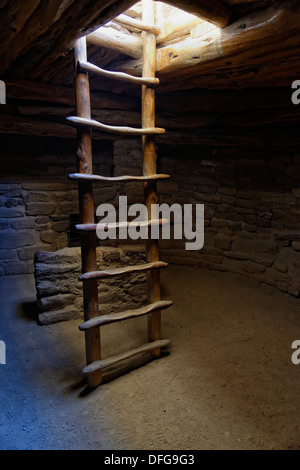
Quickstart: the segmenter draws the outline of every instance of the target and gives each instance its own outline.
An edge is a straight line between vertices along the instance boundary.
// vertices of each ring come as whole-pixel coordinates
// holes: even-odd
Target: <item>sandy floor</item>
[[[38,326],[34,318],[34,283],[31,277],[11,277],[1,285],[1,302],[0,339],[7,343],[7,365],[0,365],[0,449],[106,449],[186,450],[209,449],[300,449],[300,366],[291,364],[292,341],[300,338],[300,323],[299,300],[275,290],[236,276],[182,267],[170,266],[162,275],[164,299],[173,299],[174,307],[163,313],[163,336],[172,340],[169,355],[103,385],[89,394],[84,394],[85,388],[80,372],[85,363],[83,334],[78,330],[79,320],[48,326]],[[112,354],[116,345],[122,345],[124,338],[129,345],[144,342],[145,318],[103,328],[104,354]]]

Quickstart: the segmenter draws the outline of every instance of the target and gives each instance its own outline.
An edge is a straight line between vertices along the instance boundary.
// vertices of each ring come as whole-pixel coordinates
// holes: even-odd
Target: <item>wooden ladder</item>
[[[77,127],[77,173],[69,175],[70,179],[78,181],[80,216],[81,223],[75,228],[81,232],[82,274],[79,279],[83,282],[84,322],[79,328],[85,332],[86,356],[86,366],[82,372],[87,374],[88,386],[97,387],[105,379],[105,370],[116,367],[109,377],[114,377],[139,365],[161,355],[161,350],[170,344],[169,340],[161,339],[161,310],[171,307],[172,301],[161,301],[160,270],[168,265],[159,260],[158,240],[148,239],[146,243],[146,264],[97,271],[97,263],[96,248],[97,244],[94,201],[93,194],[93,184],[104,181],[116,182],[136,181],[144,183],[144,201],[149,213],[148,220],[141,224],[148,226],[152,224],[161,224],[165,221],[158,219],[158,214],[151,212],[151,205],[157,203],[156,181],[170,176],[156,173],[155,135],[164,133],[165,129],[155,128],[155,96],[154,87],[160,83],[155,76],[156,34],[153,0],[142,0],[143,12],[142,21],[127,19],[134,22],[136,27],[142,31],[143,39],[143,77],[136,77],[123,73],[106,71],[87,61],[87,45],[85,36],[75,43],[75,60],[76,116],[67,118],[70,124]],[[129,127],[109,126],[91,119],[91,105],[88,72],[113,79],[131,82],[142,85],[142,128],[138,129]],[[143,176],[106,177],[93,174],[91,128],[118,134],[142,136]],[[98,311],[98,281],[106,277],[127,275],[131,273],[143,271],[147,272],[147,289],[148,305],[138,309],[101,316]],[[148,343],[126,352],[105,359],[101,359],[101,350],[100,327],[114,322],[139,317],[148,314]],[[115,228],[121,224],[114,224]]]

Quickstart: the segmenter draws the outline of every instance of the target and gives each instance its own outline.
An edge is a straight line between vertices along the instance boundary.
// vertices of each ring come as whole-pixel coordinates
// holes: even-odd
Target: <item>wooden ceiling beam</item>
[[[59,86],[38,82],[26,80],[14,79],[3,77],[5,81],[6,85],[7,98],[15,100],[34,101],[46,103],[60,104],[68,106],[75,106],[74,88]],[[109,109],[114,109],[135,110],[139,109],[139,99],[132,97],[122,95],[122,98],[118,95],[108,92],[101,92],[93,91],[91,94],[91,98],[93,109],[100,109],[104,108]]]
[[[11,21],[9,25],[11,30],[13,30],[13,40],[12,40],[9,48],[5,47],[6,39],[0,43],[0,53],[2,54],[0,64],[1,74],[10,67],[27,44],[31,43],[32,45],[36,38],[37,38],[47,31],[56,21],[58,21],[64,12],[75,0],[68,0],[64,1],[60,0],[53,0],[46,2],[38,0],[36,7],[29,16],[24,18],[24,22],[21,29],[17,29],[16,25],[17,19]],[[34,2],[32,0],[28,1],[22,2],[23,10],[25,5],[32,6]],[[4,21],[1,15],[0,17],[0,22]],[[9,2],[12,3],[21,3],[20,1],[18,2]],[[20,11],[20,15],[25,13]],[[2,30],[0,36],[4,33]]]
[[[121,25],[125,25],[126,27],[133,28],[134,31],[144,31],[148,32],[152,34],[158,35],[160,31],[159,28],[154,25],[151,25],[123,14],[121,14],[112,21],[114,22]]]
[[[192,37],[157,50],[156,65],[156,70],[161,82],[158,92],[172,91],[174,89],[195,88],[199,87],[218,88],[218,75],[222,78],[228,89],[229,82],[238,87],[239,75],[243,81],[259,80],[260,74],[252,70],[262,68],[272,79],[276,79],[275,73],[284,78],[287,67],[287,61],[290,61],[289,69],[298,67],[292,58],[300,53],[300,25],[298,20],[300,13],[300,3],[295,4],[294,8],[290,8],[291,2],[279,2],[273,7],[250,15],[237,21],[223,30],[215,29],[200,37]],[[142,60],[127,60],[114,63],[110,68],[137,75],[141,75],[142,65]]]
[[[265,126],[271,126],[275,127],[290,126],[299,127],[300,117],[297,107],[293,105],[290,99],[290,90],[285,88],[279,89],[269,88],[265,90],[257,89],[211,91],[205,90],[195,90],[186,92],[158,95],[156,115],[156,125],[170,130],[179,129],[198,129],[208,127],[216,127],[220,128],[229,127],[233,128]],[[43,103],[24,102],[20,104],[16,99],[10,102],[11,112],[16,112],[16,116],[24,116],[51,121],[55,120],[63,124],[66,116],[74,115],[75,107]],[[92,109],[92,118],[112,126],[121,126],[125,124],[131,127],[140,127],[140,111],[121,109],[121,102],[120,109],[116,109],[113,113],[111,109]]]
[[[227,128],[242,128],[264,126],[270,126],[278,128],[285,126],[299,126],[300,119],[295,106],[290,105],[283,108],[261,109],[259,108],[248,111],[246,116],[246,111],[240,111],[229,113],[224,111],[220,112],[213,110],[209,112],[202,112],[196,111],[177,114],[173,112],[156,112],[156,123],[158,127],[163,127],[168,129],[168,131],[173,130],[185,129],[190,130],[210,127]],[[65,125],[63,116],[69,116],[74,115],[74,108],[66,107],[42,106],[33,106],[17,105],[16,108],[19,116],[40,119],[52,122],[58,122]],[[127,126],[138,128],[140,125],[140,115],[138,112],[118,110],[115,113],[107,110],[95,110],[92,114],[92,118],[98,121],[104,122],[110,126],[122,126],[125,122]]]
[[[217,127],[209,128],[173,131],[168,131],[166,134],[155,137],[158,144],[165,144],[176,147],[195,145],[214,147],[234,146],[249,147],[283,146],[288,147],[298,147],[300,142],[299,133],[296,128],[278,127],[275,133],[273,128],[263,129],[257,126],[244,129],[230,127],[221,129]]]
[[[87,43],[110,49],[129,56],[135,58],[142,58],[142,50],[143,48],[142,39],[133,35],[118,31],[110,27],[105,28],[100,28],[94,32],[87,35]]]
[[[228,5],[224,3],[220,0],[166,0],[165,3],[172,5],[196,16],[204,20],[212,23],[221,28],[226,27],[230,23],[232,16],[232,12]]]
[[[298,127],[277,126],[275,133],[273,127],[261,129],[260,127],[256,126],[243,129],[238,127],[226,127],[222,128],[216,126],[193,129],[186,129],[170,130],[165,134],[156,136],[157,144],[166,144],[178,147],[188,145],[205,145],[217,147],[218,146],[241,146],[264,147],[267,145],[278,146],[287,146],[298,147],[300,142]],[[60,122],[54,122],[36,117],[18,116],[11,114],[1,114],[0,125],[0,134],[37,135],[35,136],[45,137],[49,136],[76,139],[76,130]],[[119,136],[115,134],[111,134],[97,131],[93,133],[93,139],[112,140],[124,139],[124,136]]]
[[[238,73],[245,74],[244,69],[249,71],[253,79],[251,68],[273,69],[273,76],[276,72],[280,75],[280,68],[286,69],[286,62],[294,55],[300,52],[300,25],[298,20],[300,13],[300,3],[295,4],[293,9],[290,1],[284,3],[279,2],[273,7],[250,15],[237,21],[223,30],[212,31],[203,37],[189,39],[181,43],[157,50],[157,76],[164,75],[166,80],[173,80],[175,70],[177,81],[191,79],[191,86],[194,77],[201,82],[201,75],[205,76],[210,73],[217,77],[218,71],[225,76],[225,81],[234,75],[238,81]]]
[[[171,12],[169,11],[170,7],[165,11],[166,5],[159,4],[156,8],[157,21],[158,21],[160,29],[160,33],[157,37],[157,44],[161,47],[167,43],[171,41],[175,42],[179,38],[189,35],[191,30],[198,26],[204,22],[203,20],[188,13],[183,11],[176,8],[172,8]],[[214,27],[213,25],[210,26]]]
[[[186,119],[179,116],[188,114],[201,116],[214,114],[223,115],[241,115],[244,111],[247,115],[259,112],[263,115],[269,114],[275,117],[288,114],[292,118],[300,118],[299,110],[291,101],[292,87],[272,88],[263,89],[249,88],[241,90],[232,89],[214,90],[201,89],[185,91],[178,91],[171,93],[165,93],[157,95],[156,104],[157,115],[161,123],[159,127],[168,127],[168,120],[178,120],[184,128]],[[19,92],[14,91],[9,85],[10,104],[16,106],[21,114],[39,115],[60,115],[63,109],[65,114],[74,113],[75,103],[70,88],[46,85],[39,95],[41,99],[36,99],[37,94],[32,93],[28,85],[22,89],[19,86]],[[140,120],[139,100],[135,100],[123,95],[119,97],[106,92],[106,101],[103,102],[103,93],[100,93],[99,106],[101,97],[102,107],[93,107],[92,113],[93,117],[113,125],[118,125],[125,122],[131,126],[137,125]],[[37,85],[34,81],[31,86],[31,90],[35,90]],[[111,112],[111,109],[117,109],[116,113]],[[50,103],[49,99],[52,93],[53,98]],[[127,101],[123,105],[123,98]],[[94,97],[95,92],[91,92]]]
[[[21,78],[28,77],[32,79],[38,79],[43,72],[44,68],[55,61],[59,57],[64,54],[72,47],[74,41],[85,33],[91,32],[115,17],[133,4],[135,0],[96,0],[92,1],[82,0],[77,0],[70,4],[68,8],[62,13],[59,19],[49,26],[50,27],[33,41],[29,37],[27,44],[23,43],[23,48],[9,68],[5,69],[0,65],[0,73]],[[0,30],[0,42],[2,36]]]
[[[2,39],[0,43],[0,54],[7,49],[10,44],[12,43],[16,36],[22,29],[27,21],[32,15],[39,4],[41,0],[30,0],[32,1],[18,2],[14,1],[9,2],[9,5],[5,5],[5,8],[1,9],[0,16],[0,20],[2,27]]]

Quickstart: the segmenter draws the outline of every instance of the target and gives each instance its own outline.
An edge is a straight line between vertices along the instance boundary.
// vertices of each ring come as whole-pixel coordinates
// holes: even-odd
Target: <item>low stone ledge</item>
[[[37,251],[34,258],[36,292],[39,311],[38,319],[40,324],[50,324],[79,318],[83,318],[83,307],[82,284],[77,278],[81,273],[81,247],[66,248],[53,252]],[[141,307],[146,301],[146,273],[138,273],[127,276],[104,279],[98,282],[99,296],[99,312],[105,314],[128,309]],[[129,265],[141,264],[145,262],[145,252],[142,246],[130,246],[125,245],[121,247],[97,247],[97,258],[98,270]]]

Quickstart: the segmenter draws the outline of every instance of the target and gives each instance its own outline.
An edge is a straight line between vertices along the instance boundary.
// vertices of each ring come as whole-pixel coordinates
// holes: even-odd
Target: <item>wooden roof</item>
[[[164,96],[187,90],[245,89],[257,87],[273,88],[290,87],[293,80],[299,79],[300,35],[300,0],[169,0],[165,2],[157,2],[157,22],[161,30],[158,36],[157,73],[161,83],[156,92],[162,96],[157,102],[164,103]],[[99,27],[109,22],[123,12],[132,17],[139,19],[141,5],[131,0],[8,0],[0,0],[0,78],[6,81],[9,105],[0,109],[4,118],[0,124],[0,132],[19,132],[20,124],[15,123],[15,115],[25,132],[34,132],[33,117],[46,117],[51,121],[57,121],[57,116],[62,106],[65,114],[72,111],[74,105],[72,44],[78,37],[92,33],[97,36]],[[89,44],[88,52],[89,60],[98,66],[140,75],[142,66],[140,33],[129,27],[114,23],[100,30],[112,30],[121,36],[122,48],[108,46],[103,39]],[[138,90],[134,86],[90,75],[94,106],[112,120],[110,109],[117,109],[129,113],[128,120],[135,120],[134,114],[138,109]],[[63,135],[64,129],[56,127],[55,135]],[[194,102],[184,97],[185,102],[192,108]],[[117,98],[122,93],[122,105]]]
[[[207,8],[207,16],[213,21],[214,14],[223,27],[211,30],[191,25],[192,34],[183,34],[170,43],[162,38],[158,46],[157,72],[166,90],[199,87],[210,88],[260,86],[284,86],[299,71],[300,41],[300,8],[299,1],[246,0],[204,0],[200,1],[182,0],[174,0],[169,2],[194,13],[200,12],[204,16]],[[135,3],[131,0],[89,0],[1,0],[0,5],[0,77],[10,77],[68,86],[72,84],[72,44],[77,37],[94,30]],[[137,74],[141,66],[141,58],[133,58],[104,47],[90,46],[90,59],[98,65],[115,69],[119,68]],[[219,12],[222,4],[222,16]],[[170,15],[164,19],[170,20]]]

